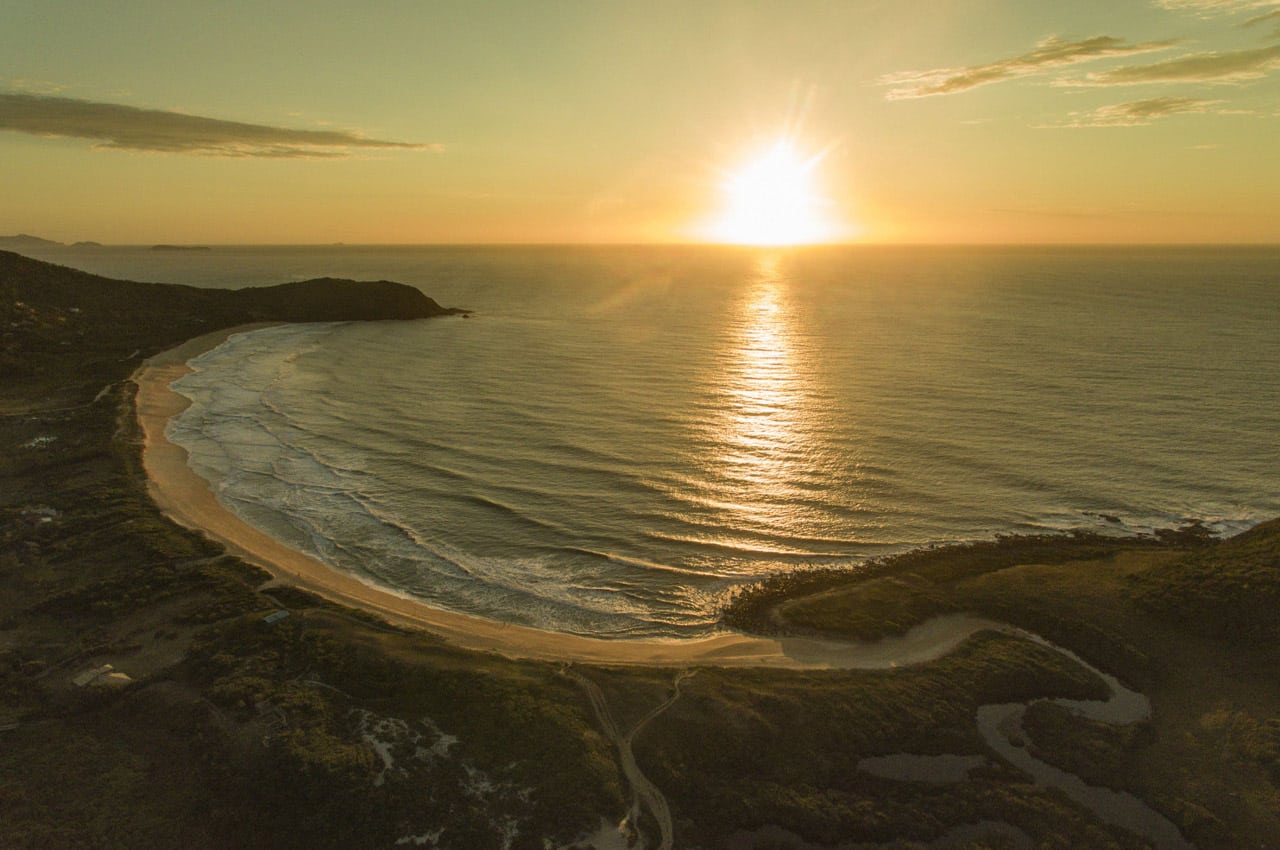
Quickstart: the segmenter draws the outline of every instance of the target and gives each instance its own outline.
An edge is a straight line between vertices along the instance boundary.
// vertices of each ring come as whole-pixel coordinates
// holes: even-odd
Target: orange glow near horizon
[[[812,244],[835,240],[839,235],[838,229],[827,213],[827,203],[816,186],[815,173],[823,154],[805,156],[798,153],[790,141],[783,139],[736,167],[723,182],[724,205],[720,214],[705,230],[704,236],[711,241],[729,244],[772,246]]]

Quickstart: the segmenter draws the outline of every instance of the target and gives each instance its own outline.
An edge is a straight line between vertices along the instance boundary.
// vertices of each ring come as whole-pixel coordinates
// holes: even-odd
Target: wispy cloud
[[[1057,85],[1083,85],[1104,86],[1161,83],[1195,82],[1202,83],[1234,83],[1261,78],[1280,67],[1280,44],[1266,47],[1221,53],[1209,52],[1192,54],[1148,65],[1130,65],[1090,74],[1081,79],[1058,81]]]
[[[1089,112],[1073,112],[1066,123],[1052,126],[1063,127],[1127,127],[1148,125],[1159,119],[1174,115],[1206,112],[1224,101],[1181,97],[1159,97],[1138,101],[1103,106]]]
[[[361,149],[439,150],[438,146],[372,139],[353,132],[333,130],[305,130],[224,120],[169,111],[144,109],[117,104],[23,93],[0,93],[0,129],[40,136],[89,139],[96,142],[98,147],[138,151],[226,157],[292,158],[343,157]]]
[[[1245,27],[1252,27],[1267,23],[1273,23],[1277,25],[1269,35],[1270,38],[1280,38],[1280,8],[1276,10],[1250,18],[1242,25]]]
[[[1169,10],[1178,11],[1192,11],[1202,15],[1223,14],[1231,14],[1253,10],[1280,6],[1280,0],[1155,0],[1155,6]]]
[[[54,95],[60,93],[67,87],[63,84],[51,81],[27,78],[8,78],[5,82],[8,88],[19,92],[44,95]]]
[[[945,68],[922,71],[899,72],[881,77],[880,84],[894,87],[885,96],[890,100],[952,94],[989,84],[1046,72],[1053,69],[1109,57],[1126,56],[1163,50],[1175,45],[1174,41],[1164,41],[1130,44],[1121,39],[1108,36],[1097,36],[1079,41],[1066,41],[1053,37],[1040,42],[1034,50],[1024,54],[983,64],[959,68]]]

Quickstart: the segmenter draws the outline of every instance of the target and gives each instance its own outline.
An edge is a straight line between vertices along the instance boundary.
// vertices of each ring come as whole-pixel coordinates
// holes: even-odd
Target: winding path
[[[650,722],[665,711],[680,698],[682,682],[694,675],[693,671],[681,671],[675,676],[672,696],[649,712],[625,735],[620,735],[603,693],[595,683],[568,666],[561,668],[564,674],[579,684],[587,695],[605,736],[614,744],[619,753],[620,766],[633,792],[633,801],[627,820],[634,824],[638,823],[641,803],[645,806],[658,824],[659,834],[658,850],[672,850],[674,837],[673,819],[665,796],[643,773],[636,762],[632,746],[635,737]]]

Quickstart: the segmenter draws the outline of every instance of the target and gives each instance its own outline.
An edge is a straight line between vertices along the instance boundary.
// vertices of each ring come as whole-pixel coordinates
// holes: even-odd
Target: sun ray
[[[707,233],[712,241],[749,245],[795,245],[828,241],[836,236],[836,229],[826,213],[827,203],[816,187],[815,172],[824,154],[805,156],[797,152],[791,141],[782,138],[729,173],[723,184],[724,208],[720,216],[709,226]]]

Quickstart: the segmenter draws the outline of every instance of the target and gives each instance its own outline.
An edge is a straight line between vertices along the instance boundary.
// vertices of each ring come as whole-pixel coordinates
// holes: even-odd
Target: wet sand
[[[191,371],[187,361],[216,347],[232,335],[270,325],[243,326],[201,336],[145,361],[131,377],[138,387],[136,411],[144,436],[143,460],[150,494],[163,513],[183,526],[200,531],[246,561],[268,570],[275,578],[338,603],[374,613],[393,623],[429,631],[459,647],[517,658],[589,663],[666,666],[763,666],[798,669],[847,668],[872,669],[919,663],[945,655],[974,633],[985,629],[1005,629],[1001,624],[968,615],[947,615],[922,624],[902,636],[865,644],[798,638],[775,639],[731,633],[695,640],[609,640],[550,632],[443,610],[380,587],[373,586],[290,547],[245,522],[220,503],[207,482],[190,468],[186,451],[168,440],[164,430],[169,419],[185,410],[190,402],[168,386]]]

